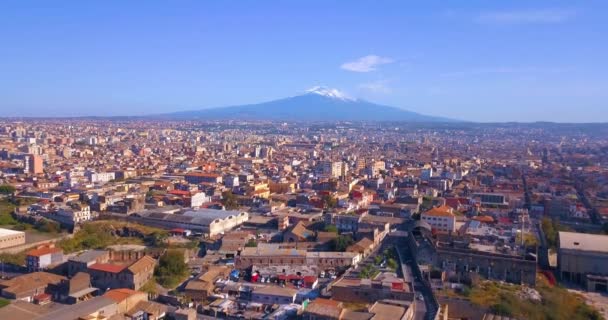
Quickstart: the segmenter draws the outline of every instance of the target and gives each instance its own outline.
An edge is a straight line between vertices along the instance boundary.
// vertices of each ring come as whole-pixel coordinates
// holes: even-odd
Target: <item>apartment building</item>
[[[452,233],[456,231],[456,217],[452,208],[448,206],[440,206],[432,209],[421,214],[421,220],[431,225],[433,231],[438,233],[447,234]]]

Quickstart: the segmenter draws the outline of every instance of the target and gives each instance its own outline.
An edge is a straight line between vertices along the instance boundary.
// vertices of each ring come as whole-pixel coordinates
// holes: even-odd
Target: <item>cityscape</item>
[[[507,3],[472,1],[459,7],[445,3],[302,1],[262,2],[116,2],[6,3],[0,4],[0,35],[7,49],[0,53],[0,240],[0,320],[204,320],[209,319],[322,320],[608,320],[608,118],[605,56],[608,46],[594,35],[608,31],[604,3],[591,1],[588,6],[567,2]]]

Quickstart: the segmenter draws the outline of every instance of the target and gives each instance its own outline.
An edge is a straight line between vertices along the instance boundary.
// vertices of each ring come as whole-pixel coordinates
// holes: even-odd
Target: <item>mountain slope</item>
[[[220,120],[225,119],[248,120],[276,120],[299,121],[397,121],[420,122],[441,122],[454,121],[449,119],[429,116],[393,107],[376,104],[363,100],[350,98],[337,90],[319,87],[315,87],[302,95],[266,102],[254,104],[178,112],[160,115],[155,117],[175,119],[201,119]]]

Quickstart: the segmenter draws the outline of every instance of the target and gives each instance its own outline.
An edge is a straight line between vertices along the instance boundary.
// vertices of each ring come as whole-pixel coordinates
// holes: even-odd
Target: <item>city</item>
[[[0,1],[0,320],[608,320],[608,40],[607,0],[462,1],[344,0],[98,1],[4,1]]]
[[[606,193],[608,139],[607,126],[542,124],[523,125],[364,123],[322,123],[223,121],[81,120],[3,121],[0,126],[2,185],[1,247],[2,271],[1,292],[8,306],[0,309],[0,319],[54,319],[126,317],[130,319],[192,318],[305,319],[486,319],[507,313],[515,318],[541,319],[556,308],[582,320],[600,316],[590,304],[605,310],[606,298],[594,293],[608,291],[608,205]],[[580,297],[562,287],[580,292]]]

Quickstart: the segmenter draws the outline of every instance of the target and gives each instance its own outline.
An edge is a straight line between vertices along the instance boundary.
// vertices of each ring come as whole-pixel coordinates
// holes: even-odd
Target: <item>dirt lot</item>
[[[577,290],[569,289],[569,291],[580,294],[586,299],[586,303],[592,306],[596,309],[603,315],[604,319],[608,320],[608,294],[603,294],[595,292],[589,292]]]

